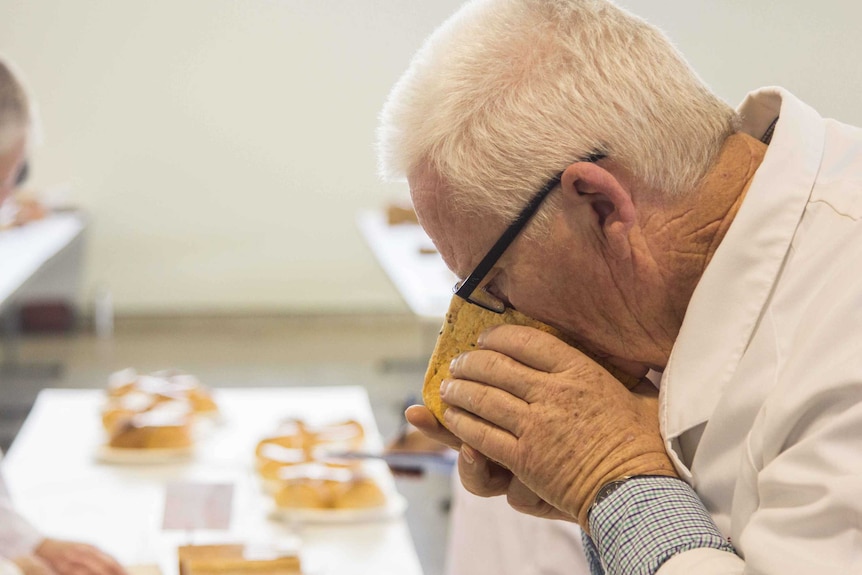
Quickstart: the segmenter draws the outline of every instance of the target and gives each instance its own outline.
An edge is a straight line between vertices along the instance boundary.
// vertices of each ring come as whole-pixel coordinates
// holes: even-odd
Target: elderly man
[[[20,573],[27,575],[124,575],[125,571],[114,559],[98,549],[88,544],[47,538],[15,511],[0,472],[0,574],[5,575]],[[26,155],[31,129],[31,110],[24,88],[10,66],[0,57],[0,206],[12,193],[26,173]]]
[[[477,0],[465,6],[427,41],[393,91],[383,111],[379,142],[384,173],[407,176],[418,217],[450,268],[461,278],[457,295],[498,312],[507,305],[565,331],[591,352],[636,376],[650,375],[660,392],[645,383],[631,393],[587,356],[546,334],[524,327],[504,326],[482,333],[476,350],[455,359],[440,391],[449,408],[442,427],[423,406],[410,407],[407,418],[427,434],[460,449],[459,470],[462,482],[471,492],[488,496],[504,494],[516,509],[536,515],[577,521],[589,535],[588,550],[595,573],[862,573],[862,298],[862,131],[821,117],[789,93],[776,87],[753,92],[736,112],[709,92],[661,32],[603,0]]]

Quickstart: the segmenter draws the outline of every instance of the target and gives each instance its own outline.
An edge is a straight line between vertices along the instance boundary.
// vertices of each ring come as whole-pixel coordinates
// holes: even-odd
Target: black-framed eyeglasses
[[[483,308],[498,313],[503,313],[507,307],[504,302],[489,292],[483,287],[479,288],[481,283],[503,254],[536,213],[541,205],[550,193],[560,184],[563,173],[562,171],[552,178],[537,192],[495,243],[467,278],[456,283],[453,289],[455,295]],[[597,162],[607,156],[600,153],[594,153],[589,156],[580,160],[584,162]]]

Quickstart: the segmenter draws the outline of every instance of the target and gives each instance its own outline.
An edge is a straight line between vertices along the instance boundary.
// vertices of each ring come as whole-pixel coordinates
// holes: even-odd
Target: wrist
[[[589,515],[596,504],[596,498],[604,499],[624,483],[630,480],[640,477],[669,477],[679,479],[678,475],[666,453],[662,450],[661,452],[647,451],[639,455],[626,460],[624,465],[600,465],[580,484],[584,487],[590,487],[589,491],[582,489],[583,498],[577,509],[577,518],[580,526],[589,534]],[[613,460],[609,458],[602,463],[606,463]]]
[[[612,480],[606,483],[600,487],[589,508],[587,520],[592,512],[597,506],[614,492],[635,476],[625,476],[618,479]]]
[[[587,520],[589,521],[589,517],[595,509],[599,506],[616,491],[624,486],[628,482],[632,480],[636,480],[652,478],[671,479],[683,480],[676,475],[654,474],[645,474],[641,475],[636,475],[626,476],[610,481],[599,488],[595,498],[589,508]]]
[[[589,515],[590,535],[603,564],[610,566],[608,572],[623,572],[643,575],[654,574],[665,561],[674,555],[697,548],[710,548],[733,553],[733,548],[718,529],[707,510],[694,491],[685,481],[677,477],[640,475],[625,480],[592,508]]]

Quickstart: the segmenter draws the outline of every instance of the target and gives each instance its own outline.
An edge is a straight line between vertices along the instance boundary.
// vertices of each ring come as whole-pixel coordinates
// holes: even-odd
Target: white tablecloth
[[[224,422],[200,441],[194,456],[189,462],[141,465],[100,464],[94,456],[103,439],[99,413],[103,396],[100,390],[44,390],[2,464],[9,489],[20,512],[51,536],[91,542],[107,550],[127,565],[159,564],[166,575],[176,574],[176,545],[221,540],[277,542],[299,536],[303,561],[318,574],[421,574],[421,568],[404,517],[367,523],[343,524],[290,525],[269,519],[271,500],[263,494],[253,470],[254,447],[259,439],[272,431],[278,421],[289,416],[324,422],[354,417],[364,424],[372,448],[381,444],[365,390],[357,386],[318,388],[216,389],[215,394],[224,414]],[[233,518],[229,532],[183,532],[162,530],[165,484],[170,481],[221,482],[234,484]]]
[[[51,261],[81,236],[85,227],[84,219],[80,214],[74,212],[53,214],[42,220],[35,221],[21,227],[0,231],[0,310],[4,307],[19,290],[44,266]]]

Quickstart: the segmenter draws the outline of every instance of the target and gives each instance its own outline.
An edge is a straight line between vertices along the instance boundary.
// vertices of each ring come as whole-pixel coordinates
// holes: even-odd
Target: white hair
[[[0,56],[0,153],[6,152],[11,146],[20,141],[21,137],[26,137],[31,127],[31,108],[26,92],[13,67]]]
[[[387,98],[377,135],[381,176],[394,180],[428,167],[459,195],[455,200],[464,208],[511,217],[548,179],[576,160],[599,152],[614,160],[646,188],[675,196],[694,189],[711,164],[725,139],[738,128],[737,114],[705,86],[666,37],[656,28],[604,0],[474,0],[465,5],[428,38]]]

